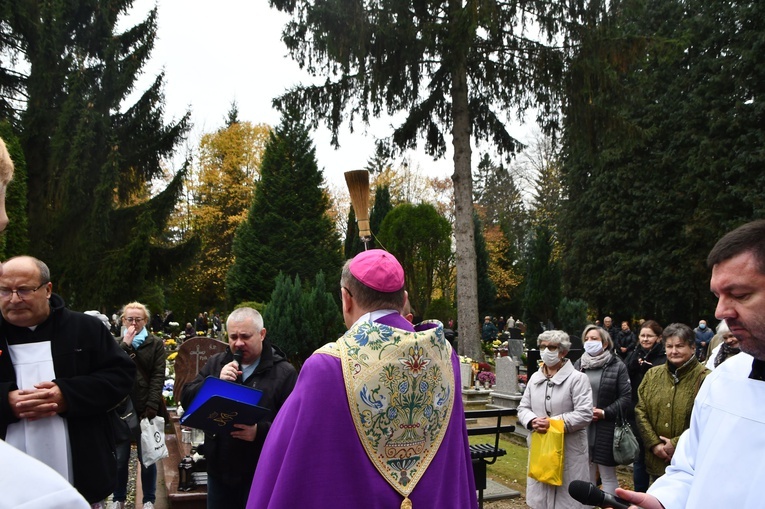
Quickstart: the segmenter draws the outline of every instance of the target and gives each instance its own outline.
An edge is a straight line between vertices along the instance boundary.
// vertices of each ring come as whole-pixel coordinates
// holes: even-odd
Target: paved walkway
[[[156,492],[155,509],[169,509],[170,507],[168,500],[166,486],[164,480],[164,470],[161,464],[157,464],[157,487]],[[134,503],[129,501],[125,504],[125,509],[138,509],[142,508],[143,492],[141,482],[140,475],[137,475],[137,463],[138,465],[137,458],[130,458],[136,466],[136,469],[131,469],[130,475],[135,477],[136,494]],[[130,486],[130,482],[127,484]]]

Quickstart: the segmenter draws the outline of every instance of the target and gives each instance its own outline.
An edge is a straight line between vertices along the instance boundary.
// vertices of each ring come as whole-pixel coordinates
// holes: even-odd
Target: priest
[[[294,390],[275,420],[265,444],[252,484],[247,507],[252,509],[310,507],[314,508],[363,507],[372,509],[449,507],[476,508],[477,503],[459,380],[459,362],[439,322],[427,322],[415,327],[401,315],[407,302],[404,271],[394,256],[382,250],[375,249],[363,252],[345,264],[341,277],[342,312],[348,330],[340,339],[317,350],[304,364]]]

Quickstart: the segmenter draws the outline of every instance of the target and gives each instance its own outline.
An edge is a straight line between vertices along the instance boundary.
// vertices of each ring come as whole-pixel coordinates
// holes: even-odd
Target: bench
[[[483,492],[487,486],[487,466],[495,463],[498,457],[506,455],[506,451],[499,447],[500,434],[514,432],[515,425],[502,425],[502,416],[517,416],[517,409],[506,409],[476,410],[465,410],[465,419],[478,419],[479,426],[468,427],[467,432],[469,436],[494,435],[494,443],[485,443],[470,445],[470,451],[476,488],[478,492],[479,508],[483,508]],[[496,423],[492,424],[487,419],[496,418]]]

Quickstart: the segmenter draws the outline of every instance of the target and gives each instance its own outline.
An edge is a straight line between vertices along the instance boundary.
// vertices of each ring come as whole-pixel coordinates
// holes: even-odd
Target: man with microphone
[[[188,408],[207,376],[214,376],[224,380],[241,383],[264,392],[258,405],[271,410],[270,414],[258,423],[234,425],[237,429],[227,434],[205,433],[204,454],[206,460],[208,477],[207,494],[207,508],[245,508],[254,472],[267,434],[278,411],[293,389],[297,378],[297,371],[287,360],[285,354],[267,339],[262,317],[257,310],[247,307],[235,309],[229,316],[227,322],[229,350],[212,356],[194,379],[183,388],[181,400],[183,408]]]
[[[666,473],[651,486],[646,494],[617,489],[616,495],[645,509],[722,508],[762,507],[762,485],[765,475],[760,467],[765,446],[765,309],[765,220],[757,220],[746,224],[730,232],[717,242],[707,258],[707,263],[712,269],[710,288],[718,299],[715,317],[726,321],[732,333],[738,340],[742,353],[727,360],[707,377],[695,399],[690,428],[682,435]]]

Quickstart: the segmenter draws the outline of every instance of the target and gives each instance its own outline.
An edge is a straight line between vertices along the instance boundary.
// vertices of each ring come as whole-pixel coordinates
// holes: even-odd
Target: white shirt
[[[765,382],[749,379],[753,358],[744,352],[728,359],[707,376],[695,400],[689,429],[681,436],[671,463],[664,474],[649,488],[648,493],[656,497],[666,509],[745,508],[763,507],[762,487],[765,483],[765,468],[762,460],[765,449]]]

